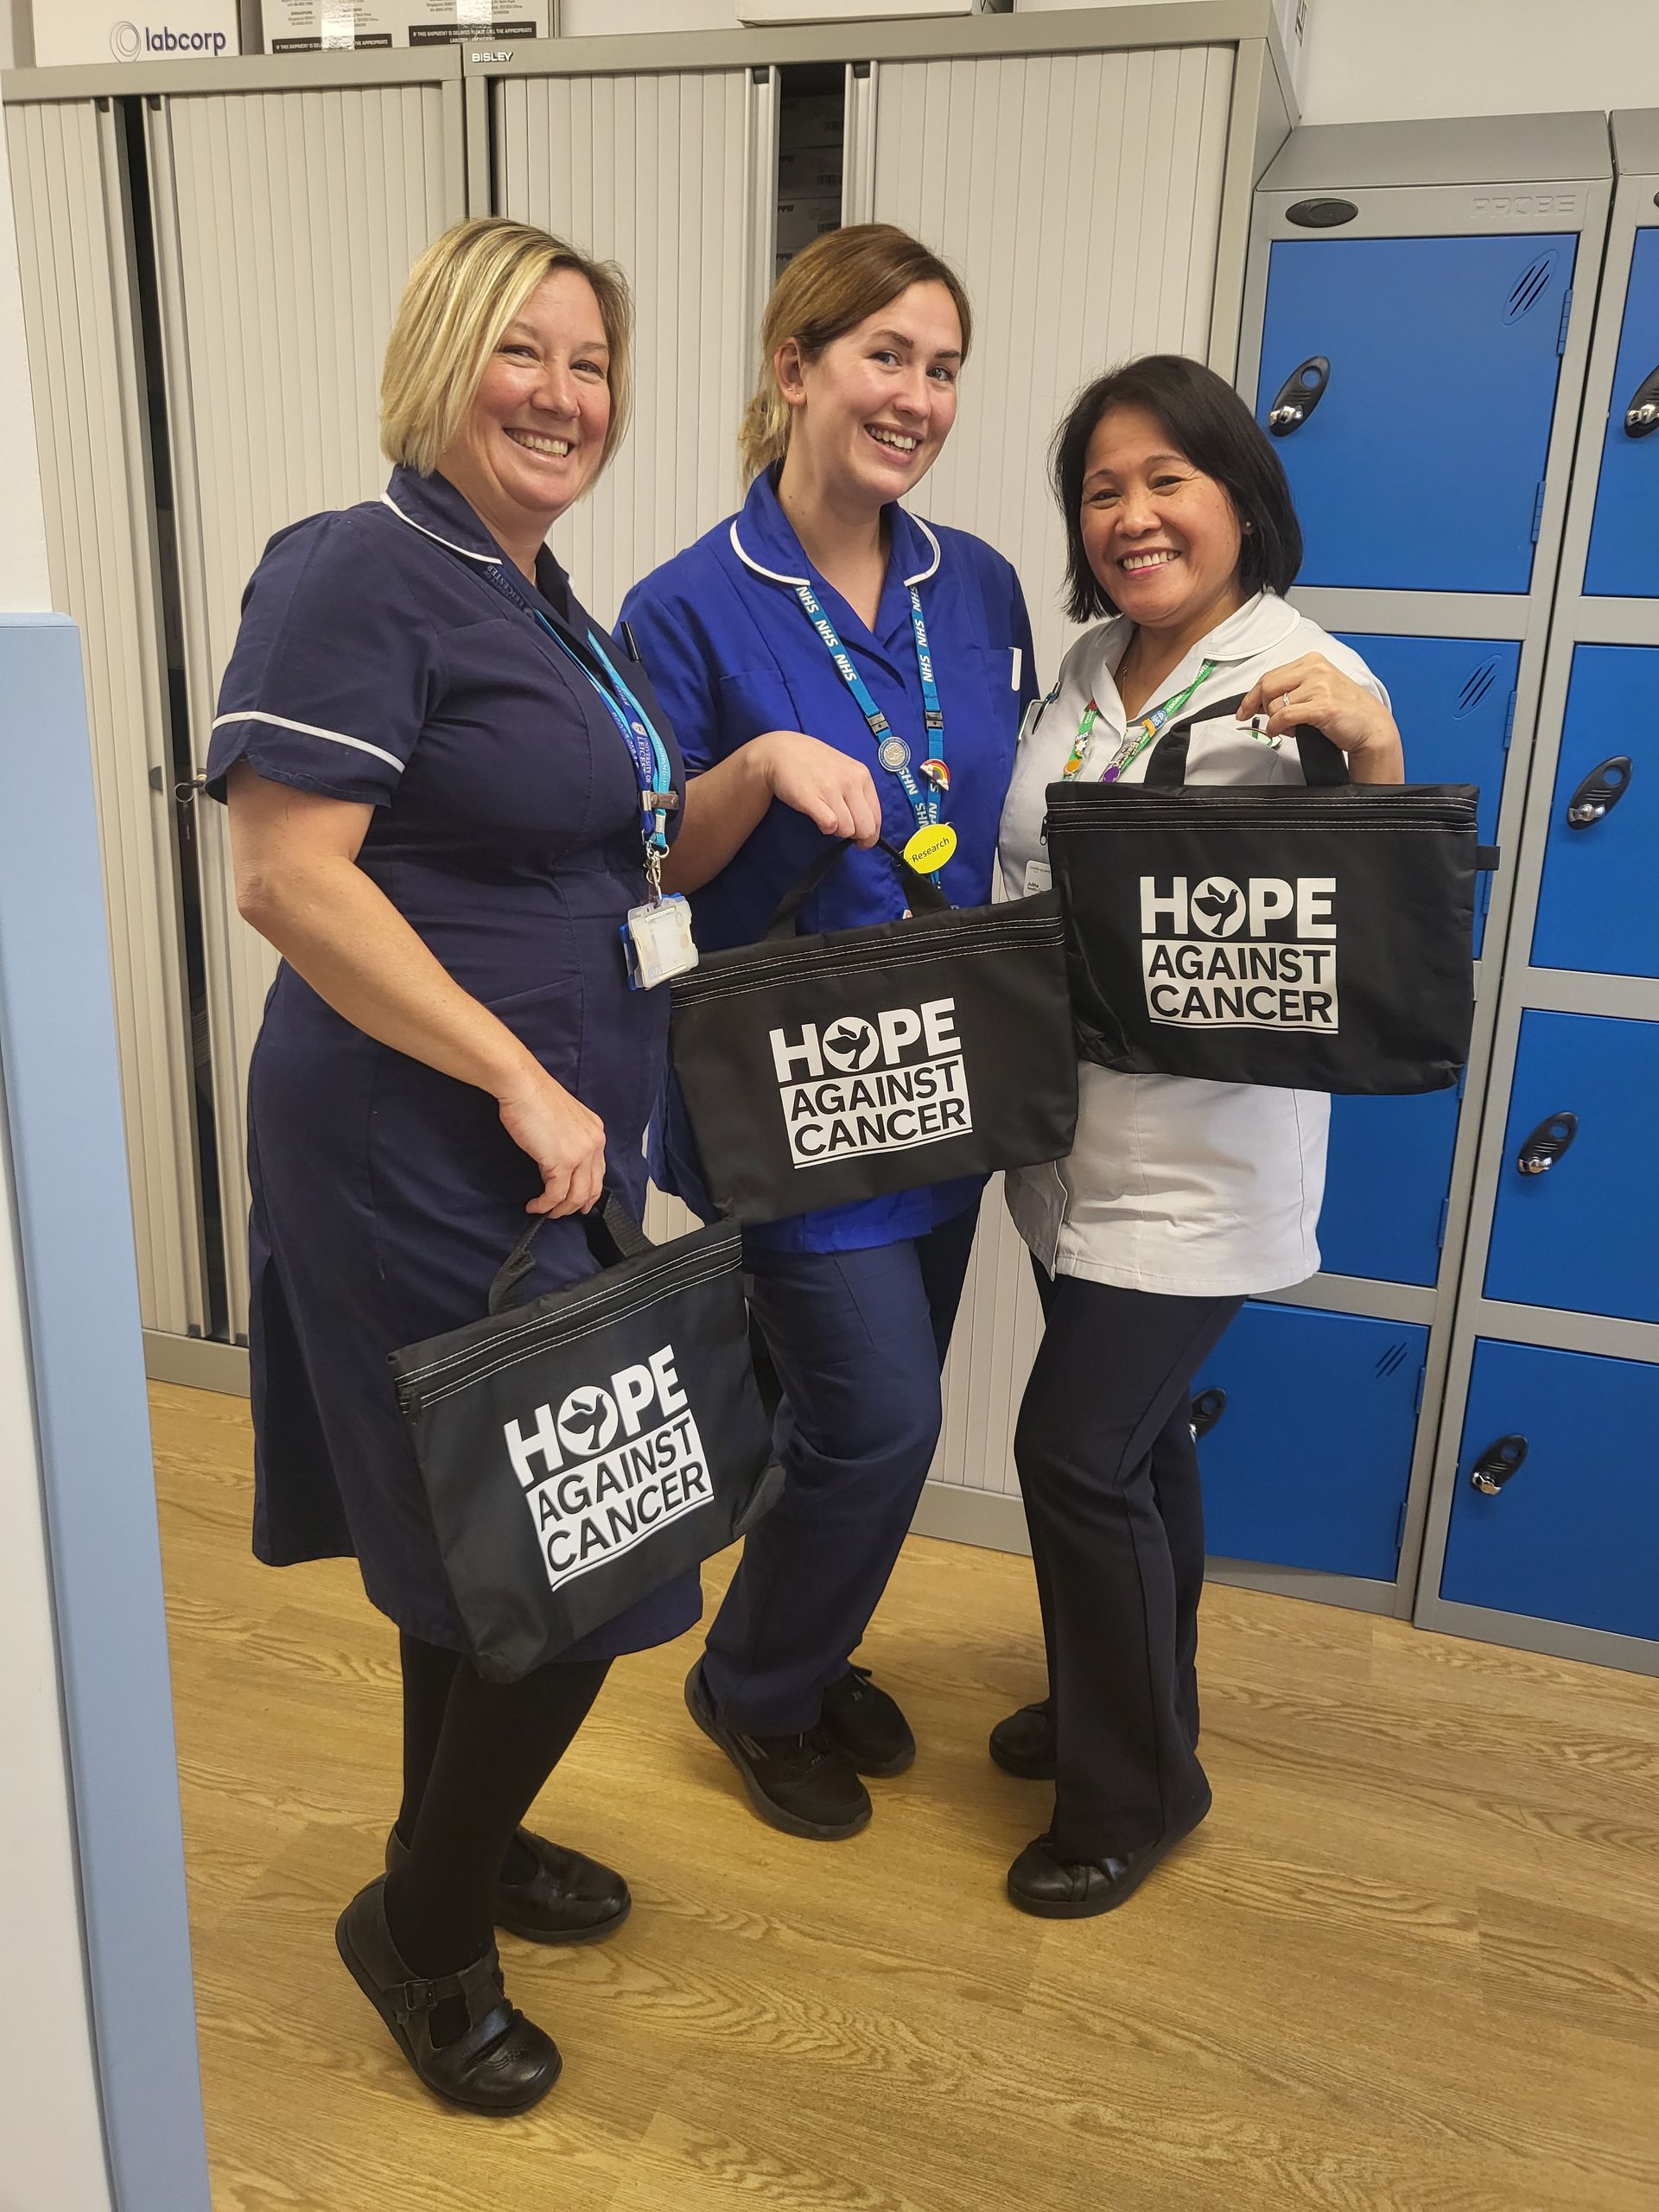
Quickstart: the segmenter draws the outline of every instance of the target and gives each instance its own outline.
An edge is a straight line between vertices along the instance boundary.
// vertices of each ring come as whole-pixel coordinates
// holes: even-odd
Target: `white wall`
[[[1313,0],[1302,120],[1309,124],[1659,106],[1659,0]]]
[[[0,2000],[0,2202],[5,2212],[110,2212],[85,1981],[85,1967],[24,1311],[3,1091],[0,1091],[0,1678],[7,1687],[0,1708],[0,1952],[6,1994]],[[49,605],[45,544],[16,258],[3,114],[0,109],[0,611],[38,612]]]

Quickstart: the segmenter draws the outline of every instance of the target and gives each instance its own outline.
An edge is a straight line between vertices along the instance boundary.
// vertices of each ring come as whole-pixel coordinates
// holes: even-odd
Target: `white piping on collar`
[[[811,583],[810,577],[791,575],[767,569],[753,558],[745,548],[739,535],[737,518],[730,524],[728,535],[733,549],[741,562],[753,572],[771,581],[776,581],[797,588]],[[931,551],[931,561],[923,569],[902,579],[907,588],[929,579],[938,571],[941,558],[940,543],[925,523],[912,516],[911,520],[925,539]]]
[[[450,550],[485,565],[500,566],[500,554],[480,554],[442,537],[437,533],[416,522],[396,505],[387,493],[380,494],[380,501],[409,526]]]

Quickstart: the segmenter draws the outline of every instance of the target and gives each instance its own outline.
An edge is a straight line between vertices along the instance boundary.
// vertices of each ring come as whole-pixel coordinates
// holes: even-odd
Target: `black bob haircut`
[[[1080,624],[1119,611],[1088,563],[1081,528],[1083,487],[1089,443],[1103,416],[1117,407],[1142,409],[1161,423],[1176,450],[1225,490],[1242,527],[1239,582],[1249,594],[1265,588],[1281,594],[1288,589],[1302,564],[1303,542],[1285,474],[1269,439],[1232,387],[1204,364],[1177,354],[1153,354],[1132,361],[1096,379],[1077,397],[1055,434],[1051,454],[1052,479],[1066,534],[1067,570],[1063,603],[1065,614]]]

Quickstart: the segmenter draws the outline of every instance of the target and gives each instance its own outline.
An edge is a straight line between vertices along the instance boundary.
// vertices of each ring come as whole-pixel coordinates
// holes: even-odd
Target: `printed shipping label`
[[[1140,879],[1142,970],[1147,1014],[1153,1022],[1173,1027],[1274,1029],[1338,1033],[1338,938],[1335,877],[1250,878],[1242,883],[1215,875],[1191,884],[1185,877],[1146,877]]]
[[[884,1010],[873,1020],[848,1015],[827,1026],[821,1037],[817,1025],[806,1024],[798,1033],[773,1028],[770,1040],[791,1160],[797,1169],[857,1154],[907,1150],[972,1131],[971,1104],[961,1046],[956,1032],[954,998]]]
[[[504,1424],[504,1440],[533,1522],[550,1586],[553,1590],[633,1548],[659,1529],[713,1501],[713,1488],[698,1427],[677,1376],[674,1349],[666,1344],[644,1363],[624,1369],[601,1383],[571,1391],[556,1412],[545,1404],[537,1407],[526,1427],[515,1419]]]

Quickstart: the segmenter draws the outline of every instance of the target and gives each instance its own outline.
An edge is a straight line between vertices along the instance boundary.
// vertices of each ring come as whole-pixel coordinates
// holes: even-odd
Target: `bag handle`
[[[613,1191],[607,1187],[598,1210],[579,1217],[591,1250],[602,1265],[612,1265],[656,1249],[630,1211]],[[533,1266],[533,1243],[549,1215],[534,1216],[491,1282],[486,1312],[493,1318],[521,1301],[512,1295]]]
[[[1192,728],[1198,719],[1212,720],[1236,714],[1247,694],[1240,694],[1236,698],[1207,705],[1166,729],[1150,750],[1143,787],[1166,789],[1183,787],[1185,782]],[[1309,787],[1335,788],[1347,785],[1350,780],[1344,754],[1328,738],[1312,726],[1300,726],[1295,733],[1305,783]]]
[[[815,856],[792,887],[785,894],[762,934],[762,941],[785,938],[794,934],[794,923],[800,907],[821,886],[855,841],[837,840]],[[951,912],[951,903],[931,880],[911,868],[901,850],[882,838],[879,848],[893,863],[912,912]]]

